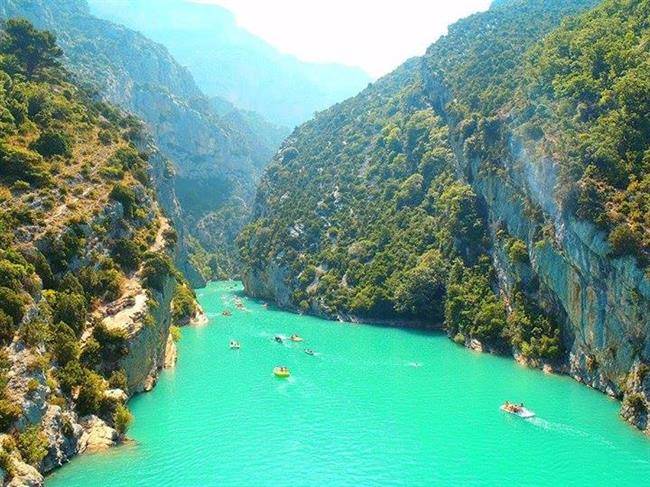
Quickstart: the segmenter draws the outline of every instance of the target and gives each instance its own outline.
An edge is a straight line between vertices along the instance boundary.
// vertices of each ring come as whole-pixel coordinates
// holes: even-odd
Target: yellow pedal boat
[[[286,367],[280,366],[273,368],[273,372],[276,377],[281,378],[287,378],[291,375],[289,369]]]

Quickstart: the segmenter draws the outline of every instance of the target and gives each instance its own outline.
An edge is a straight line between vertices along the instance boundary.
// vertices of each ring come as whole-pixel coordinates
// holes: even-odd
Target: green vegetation
[[[537,306],[539,283],[524,276],[532,274],[533,245],[546,239],[550,217],[524,194],[520,207],[530,227],[512,228],[487,212],[500,192],[495,184],[518,189],[527,178],[512,153],[513,141],[520,141],[534,156],[551,156],[558,166],[558,191],[550,196],[559,209],[578,219],[587,219],[607,230],[613,255],[645,256],[649,224],[647,148],[647,83],[647,0],[607,0],[602,6],[571,20],[562,20],[596,6],[596,0],[532,1],[502,4],[458,22],[419,59],[411,60],[355,97],[317,115],[315,119],[296,129],[273,161],[260,185],[254,218],[237,239],[247,281],[265,280],[268,269],[281,269],[272,286],[289,288],[293,309],[306,311],[315,307],[326,314],[415,320],[432,325],[443,322],[448,334],[462,344],[476,337],[496,351],[516,352],[533,361],[559,359],[562,355],[559,321]],[[505,258],[512,284],[498,283],[492,263],[495,255]],[[608,18],[613,18],[613,29],[607,33]],[[615,194],[604,191],[606,185],[616,189]]]
[[[179,325],[186,325],[195,315],[197,311],[196,298],[192,289],[186,285],[179,285],[176,289],[172,304],[172,319],[174,324]]]
[[[109,387],[127,391],[128,379],[119,362],[128,352],[127,331],[119,327],[107,328],[102,319],[131,298],[125,291],[138,291],[141,283],[160,291],[168,278],[177,279],[179,275],[165,250],[175,245],[168,228],[165,238],[172,242],[159,251],[157,241],[164,221],[149,180],[148,156],[135,149],[140,123],[103,103],[97,102],[94,95],[72,83],[69,74],[59,65],[60,51],[52,34],[36,30],[24,20],[11,20],[0,26],[0,277],[0,432],[14,431],[21,414],[20,395],[42,391],[40,379],[31,372],[44,373],[49,389],[47,401],[66,409],[72,407],[79,416],[95,413],[124,434],[132,419],[124,403],[105,394]],[[15,437],[16,447],[25,461],[37,467],[47,452],[48,440],[36,425],[29,426]],[[8,382],[12,351],[8,346],[17,342],[19,351],[25,346],[30,360],[25,377],[26,391],[18,390]],[[186,311],[193,305],[191,292],[180,300],[179,309]]]
[[[37,30],[27,21],[23,19],[10,19],[5,24],[3,29],[1,53],[6,56],[4,62],[10,66],[12,75],[16,72],[24,74],[29,78],[42,74],[46,69],[59,67],[58,59],[64,52],[57,46],[55,37],[51,32]]]
[[[557,141],[552,150],[559,152],[561,176],[569,204],[575,205],[578,216],[594,221],[613,233],[609,237],[616,255],[635,255],[645,261],[650,254],[650,151],[647,144],[650,139],[650,51],[648,47],[648,14],[650,3],[646,0],[607,0],[595,10],[565,23],[531,51],[527,67],[527,103],[523,110],[532,114],[528,123],[542,131],[546,137]]]
[[[27,427],[18,437],[17,446],[23,460],[28,464],[36,467],[47,454],[49,443],[47,438],[37,425],[33,425]]]
[[[123,405],[119,404],[116,408],[115,412],[113,416],[113,420],[115,428],[122,438],[124,437],[133,420],[133,416],[129,410]]]

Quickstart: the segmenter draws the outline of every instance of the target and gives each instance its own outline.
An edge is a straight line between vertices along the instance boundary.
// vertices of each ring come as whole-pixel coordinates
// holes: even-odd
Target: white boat
[[[235,340],[231,340],[229,345],[230,349],[236,350],[240,349],[240,344],[239,342]]]
[[[513,404],[508,405],[504,404],[499,408],[503,411],[520,417],[525,419],[535,417],[535,413],[527,408]]]

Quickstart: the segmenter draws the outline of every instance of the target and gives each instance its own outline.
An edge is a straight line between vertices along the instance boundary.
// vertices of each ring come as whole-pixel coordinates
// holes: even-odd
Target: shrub
[[[640,244],[640,240],[637,234],[626,224],[622,224],[615,227],[609,234],[608,241],[612,249],[612,254],[615,256],[637,255],[639,252]]]
[[[173,341],[176,342],[180,341],[182,334],[181,329],[177,326],[171,326],[170,329],[170,337],[171,335]]]
[[[121,203],[123,207],[125,217],[129,219],[133,219],[137,205],[137,200],[133,189],[122,184],[118,183],[113,188],[110,194],[110,198]]]
[[[52,351],[59,365],[63,366],[69,362],[79,358],[80,350],[78,342],[74,330],[63,322],[60,322],[53,326],[50,340],[51,342]]]
[[[121,437],[124,437],[133,420],[133,416],[126,406],[122,404],[118,404],[113,415],[114,426],[117,431]]]
[[[128,392],[128,379],[126,374],[123,369],[119,369],[112,372],[112,373],[108,380],[110,387],[114,389],[117,388],[121,389],[126,392]]]
[[[172,275],[174,267],[170,259],[167,255],[156,253],[146,253],[142,273],[145,283],[148,287],[155,290],[162,291],[165,283],[166,278]]]
[[[14,321],[12,317],[7,314],[0,308],[0,342],[4,344],[10,343],[15,333]]]
[[[25,299],[18,293],[12,289],[0,286],[0,309],[4,311],[5,314],[12,318],[14,323],[21,323],[23,316],[25,303]]]
[[[101,346],[95,338],[91,336],[85,342],[82,350],[80,356],[80,361],[82,365],[88,368],[94,368],[98,367],[101,362],[102,358],[101,350]]]
[[[48,338],[48,326],[47,322],[41,319],[37,319],[33,320],[30,320],[22,325],[19,329],[19,337],[29,346],[38,346],[46,342]]]
[[[8,399],[4,398],[0,398],[0,430],[5,431],[19,418],[22,413],[21,406]]]
[[[644,400],[642,395],[638,393],[627,395],[624,400],[624,405],[628,407],[632,410],[634,415],[638,416],[647,413],[647,407]]]
[[[42,133],[37,140],[30,145],[30,149],[34,150],[44,157],[49,158],[56,156],[70,157],[72,154],[70,138],[65,134],[58,132],[49,130]]]
[[[528,250],[526,244],[523,240],[517,239],[512,239],[507,246],[507,251],[508,257],[512,263],[527,263],[529,260]]]
[[[38,154],[29,150],[0,143],[0,174],[13,182],[23,181],[28,183],[41,184],[46,182],[50,179],[44,171],[44,166],[42,157]],[[29,184],[25,189],[29,189]]]
[[[129,352],[126,343],[127,339],[125,330],[119,329],[109,329],[102,323],[98,323],[93,330],[93,338],[96,340],[100,347],[102,359],[109,361],[114,361],[124,356]]]
[[[104,400],[104,395],[106,391],[106,386],[105,381],[101,376],[94,372],[90,371],[86,371],[83,375],[77,400],[77,409],[80,415],[96,414],[100,412],[102,408]]]
[[[187,286],[179,285],[176,289],[173,300],[172,317],[174,324],[179,325],[187,324],[191,318],[196,314],[196,304],[194,294]]]
[[[135,271],[139,266],[142,258],[142,252],[137,244],[131,240],[126,238],[117,240],[113,249],[112,255],[115,260],[125,272]]]
[[[23,461],[32,466],[36,467],[46,455],[48,451],[49,442],[47,437],[37,425],[30,425],[18,436],[17,447],[21,454]]]
[[[56,376],[63,392],[69,395],[73,388],[81,384],[84,377],[84,371],[80,363],[75,360],[71,360],[63,367],[57,369]]]
[[[62,322],[67,324],[79,337],[85,326],[87,315],[87,304],[84,296],[76,293],[56,293],[54,301],[51,305],[53,309],[53,318],[54,322]]]
[[[88,300],[96,297],[106,301],[112,301],[116,299],[120,296],[121,290],[122,275],[115,269],[101,269],[97,270],[89,267],[80,270],[79,277],[84,289],[85,294]]]

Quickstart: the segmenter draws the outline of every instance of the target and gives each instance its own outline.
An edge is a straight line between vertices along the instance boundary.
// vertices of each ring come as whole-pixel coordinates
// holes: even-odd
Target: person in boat
[[[309,355],[315,355],[315,352],[313,350],[309,349],[305,349],[305,353]]]
[[[283,343],[283,341],[282,337],[278,336],[275,336],[275,341],[279,343]]]

